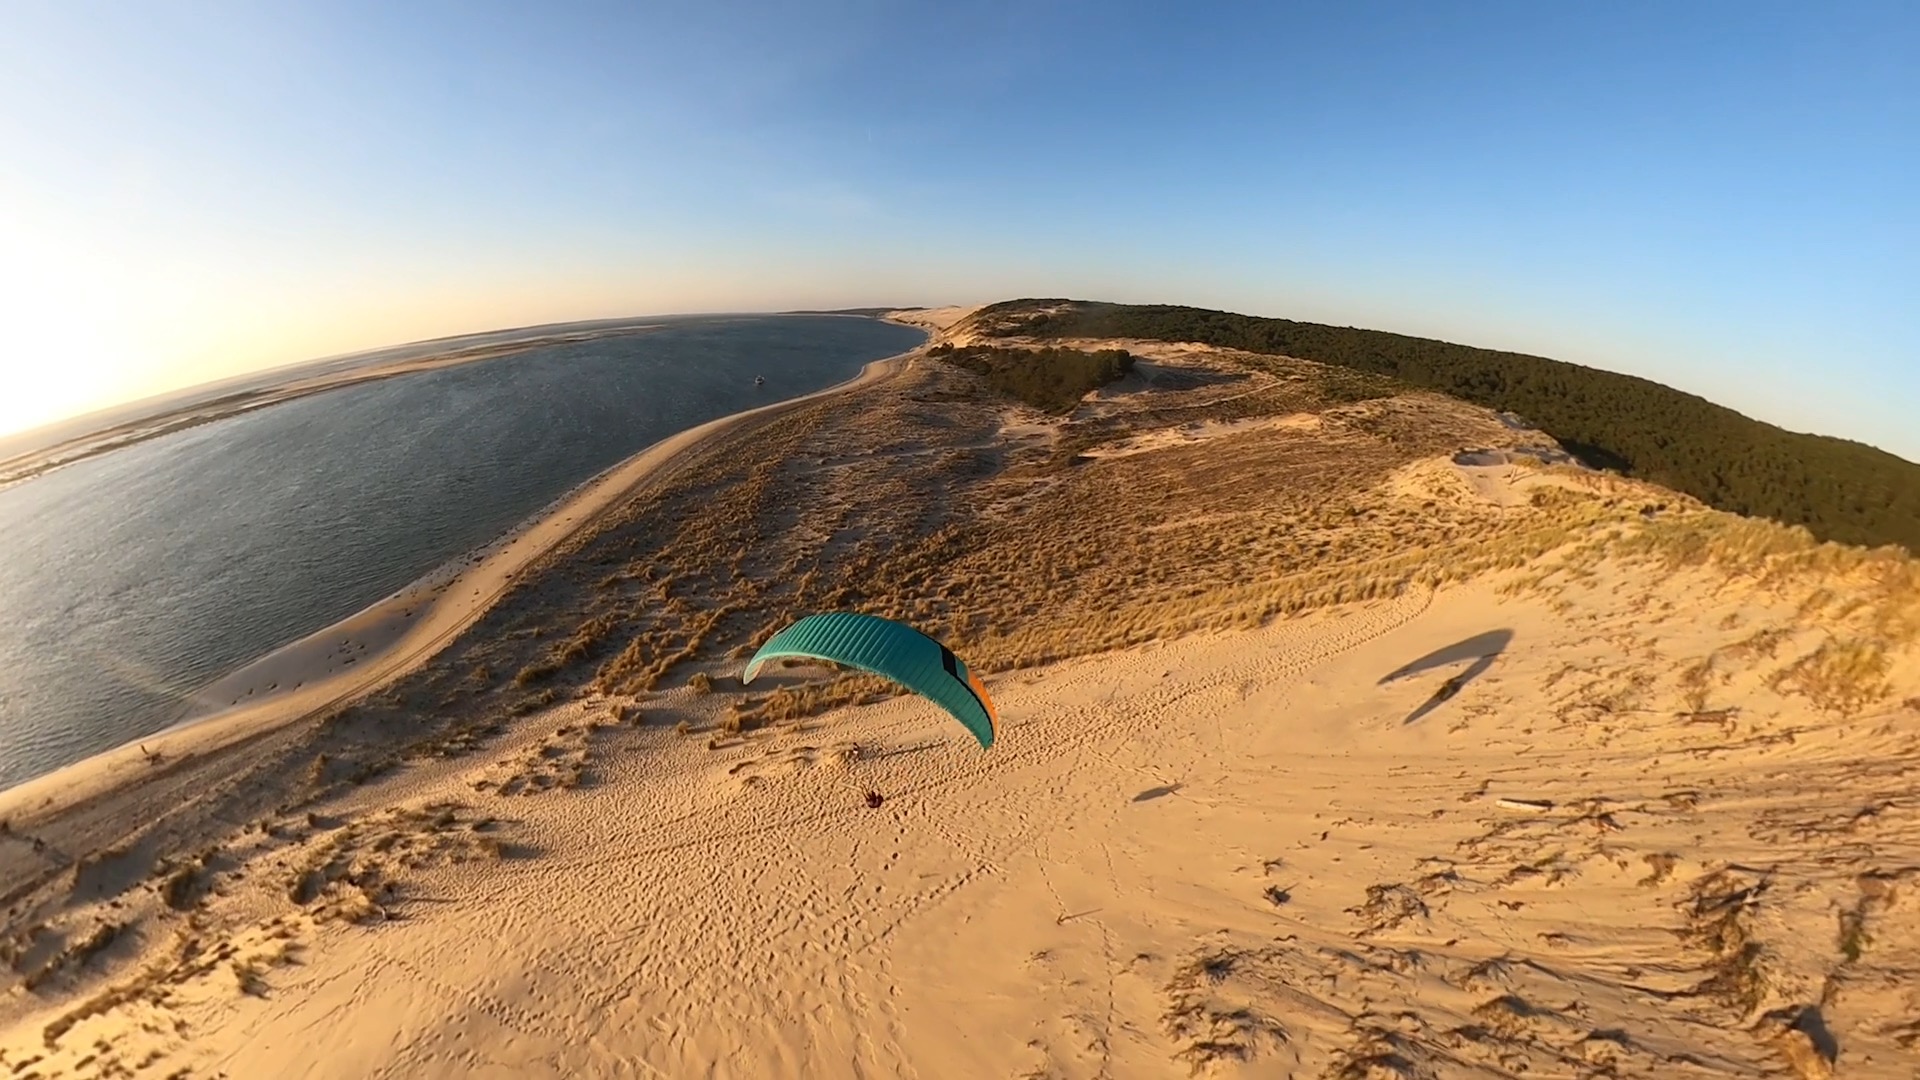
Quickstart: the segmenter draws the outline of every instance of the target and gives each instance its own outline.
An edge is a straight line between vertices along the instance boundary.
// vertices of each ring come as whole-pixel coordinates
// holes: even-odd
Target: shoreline
[[[768,420],[800,406],[876,384],[905,370],[936,335],[903,353],[867,363],[854,377],[814,392],[725,415],[668,436],[583,481],[486,544],[448,560],[382,600],[243,665],[196,690],[184,703],[184,714],[170,726],[0,790],[0,819],[47,816],[107,796],[126,781],[155,775],[154,763],[167,759],[187,763],[277,731],[375,691],[424,664],[481,619],[523,579],[526,570],[574,536],[643,483],[670,470],[703,442],[748,422]],[[241,702],[221,707],[217,701],[235,693]]]

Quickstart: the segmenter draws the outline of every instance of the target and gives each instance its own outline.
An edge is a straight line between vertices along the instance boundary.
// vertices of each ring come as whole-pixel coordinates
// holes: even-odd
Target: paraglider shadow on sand
[[[1149,788],[1135,795],[1131,801],[1136,803],[1150,801],[1167,796],[1179,794],[1183,784],[1173,783]]]
[[[862,748],[860,755],[862,761],[876,761],[938,749],[948,745],[947,741],[934,739],[883,749]]]
[[[1403,720],[1403,726],[1416,722],[1458,693],[1465,685],[1489,670],[1512,641],[1513,630],[1501,629],[1476,635],[1423,656],[1382,677],[1377,685],[1381,685],[1424,672],[1470,660],[1471,665],[1445,681],[1426,702]]]

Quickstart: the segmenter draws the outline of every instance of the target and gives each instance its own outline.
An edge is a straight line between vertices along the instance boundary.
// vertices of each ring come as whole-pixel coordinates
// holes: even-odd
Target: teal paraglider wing
[[[997,736],[998,716],[984,686],[947,647],[913,627],[880,617],[853,612],[830,612],[806,616],[779,632],[754,654],[741,676],[742,684],[750,682],[764,663],[786,657],[822,659],[857,668],[888,678],[943,707],[971,732],[983,747],[991,747]]]

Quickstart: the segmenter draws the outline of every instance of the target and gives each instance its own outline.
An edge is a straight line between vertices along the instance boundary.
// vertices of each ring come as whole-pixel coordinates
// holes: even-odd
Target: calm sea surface
[[[867,319],[813,316],[669,318],[642,335],[557,346],[327,392],[172,434],[60,469],[0,492],[0,789],[163,728],[178,718],[184,697],[226,672],[373,603],[455,555],[493,539],[579,482],[662,438],[715,417],[843,382],[868,362],[910,349],[925,340],[919,330]]]

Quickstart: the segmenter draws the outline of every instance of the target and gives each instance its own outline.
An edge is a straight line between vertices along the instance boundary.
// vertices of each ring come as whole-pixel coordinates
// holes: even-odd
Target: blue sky
[[[1031,294],[1174,302],[1401,331],[1547,355],[1652,377],[1786,426],[1857,438],[1920,460],[1920,5],[1900,3],[1238,4],[828,2],[760,5],[702,1],[645,4],[367,3],[16,3],[0,45],[0,317],[7,322],[0,430],[253,368],[435,335],[560,319],[697,310],[979,302]]]

